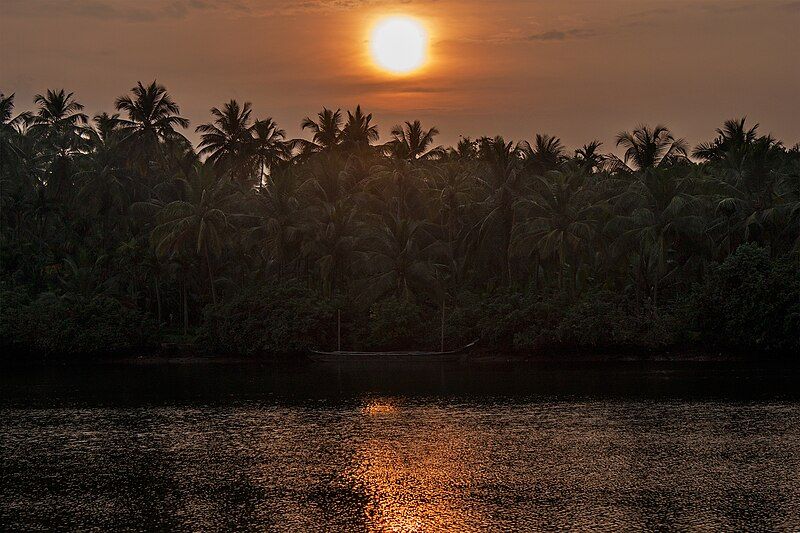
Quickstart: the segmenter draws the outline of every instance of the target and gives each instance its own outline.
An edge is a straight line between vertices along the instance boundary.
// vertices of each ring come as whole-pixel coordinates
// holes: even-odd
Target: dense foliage
[[[178,336],[195,339],[219,352],[260,353],[336,346],[336,315],[341,312],[344,347],[437,347],[443,306],[448,345],[480,336],[487,348],[527,350],[674,346],[684,344],[786,351],[798,348],[798,249],[800,245],[800,153],[741,120],[726,121],[712,141],[691,149],[664,126],[639,126],[616,137],[621,157],[602,152],[596,140],[569,153],[557,137],[537,134],[532,141],[511,142],[499,137],[465,138],[452,148],[433,146],[438,131],[414,121],[393,127],[384,143],[370,113],[325,109],[300,123],[312,139],[289,139],[272,119],[255,119],[250,104],[232,101],[211,110],[211,121],[196,128],[202,139],[196,150],[181,132],[190,125],[163,85],[141,83],[116,100],[116,113],[88,117],[72,93],[54,89],[36,97],[34,110],[15,115],[13,95],[0,97],[0,268],[3,284],[0,342],[5,346],[46,353],[120,351]]]

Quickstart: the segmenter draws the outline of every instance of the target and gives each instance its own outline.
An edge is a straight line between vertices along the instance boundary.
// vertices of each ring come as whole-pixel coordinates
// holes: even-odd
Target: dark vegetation
[[[0,99],[0,349],[14,357],[129,352],[168,343],[191,343],[218,353],[253,354],[299,352],[311,346],[335,348],[337,313],[341,313],[344,348],[437,347],[443,304],[447,344],[452,346],[479,336],[487,349],[528,351],[693,349],[792,353],[800,348],[800,153],[739,119],[724,123],[713,140],[691,149],[663,126],[640,126],[617,137],[622,159],[602,151],[598,141],[568,152],[557,137],[537,134],[532,142],[509,142],[500,137],[465,138],[452,148],[434,147],[437,130],[410,121],[391,130],[388,139],[381,139],[369,113],[324,110],[301,123],[313,138],[290,140],[270,118],[256,120],[249,104],[232,101],[212,110],[211,122],[196,127],[203,140],[196,151],[181,133],[189,124],[165,89],[154,82],[115,100],[117,114],[87,117],[71,92],[51,91],[35,98],[35,110],[15,115],[13,94]]]

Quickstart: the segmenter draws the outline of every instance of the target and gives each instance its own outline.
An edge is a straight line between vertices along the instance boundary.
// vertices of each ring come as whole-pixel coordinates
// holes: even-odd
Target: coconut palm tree
[[[435,272],[434,264],[430,259],[433,249],[438,244],[430,233],[430,226],[426,222],[400,219],[393,215],[383,216],[383,223],[373,226],[366,239],[368,251],[360,253],[364,259],[363,266],[365,270],[362,297],[368,301],[373,301],[385,295],[391,295],[406,301],[414,301],[415,297],[434,290]]]
[[[422,206],[423,170],[404,159],[390,159],[384,163],[373,167],[370,172],[371,176],[362,183],[363,189],[378,200],[377,205],[387,210],[394,210],[398,219],[404,219],[411,215],[416,216],[422,216]]]
[[[691,243],[706,239],[706,226],[703,219],[699,214],[699,199],[690,191],[695,182],[690,178],[677,177],[670,169],[650,169],[639,174],[620,195],[611,200],[618,214],[607,224],[605,231],[615,237],[614,248],[616,255],[634,253],[638,267],[637,278],[651,288],[653,307],[657,312],[659,300],[659,287],[666,278],[678,270],[685,262],[693,257]],[[682,255],[677,253],[676,246],[680,243],[685,251]]]
[[[523,166],[526,172],[535,175],[542,175],[547,172],[557,170],[566,159],[564,154],[565,150],[559,138],[544,134],[536,134],[534,144],[532,145],[526,141],[521,142],[519,146],[519,152],[524,162]]]
[[[290,167],[272,174],[264,186],[255,189],[247,199],[252,208],[248,211],[254,214],[249,217],[250,223],[246,232],[246,240],[250,246],[256,246],[256,255],[261,258],[265,266],[276,265],[278,273],[283,275],[286,267],[296,262],[300,254],[304,229],[302,209],[300,203],[300,181],[294,168]]]
[[[16,144],[16,140],[21,134],[26,123],[30,121],[31,116],[29,112],[24,112],[14,116],[14,105],[15,93],[7,96],[0,93],[0,165],[12,168],[18,164],[18,158],[20,154],[20,149]]]
[[[445,154],[451,159],[468,160],[473,160],[477,158],[478,152],[478,142],[468,137],[459,136],[459,141],[455,147],[450,147],[445,150]]]
[[[129,193],[133,191],[129,173],[124,170],[118,151],[118,143],[114,133],[103,129],[108,126],[107,116],[96,117],[97,130],[89,130],[88,136],[92,149],[83,159],[82,170],[76,173],[76,179],[79,186],[77,198],[83,205],[91,207],[100,222],[100,229],[105,242],[112,238],[111,229],[123,227],[127,220],[123,215],[131,199]]]
[[[342,145],[348,149],[357,151],[362,150],[378,140],[379,136],[377,127],[371,123],[373,117],[371,113],[364,114],[359,104],[354,112],[347,111],[348,118],[342,130],[341,135]]]
[[[736,161],[733,167],[741,167],[748,149],[758,137],[757,132],[759,123],[748,129],[745,127],[746,117],[725,121],[722,128],[715,129],[718,137],[710,142],[698,144],[692,152],[693,157],[708,161],[719,161],[724,159]]]
[[[435,126],[425,131],[418,119],[413,122],[406,121],[403,125],[397,125],[392,128],[391,133],[394,139],[387,143],[388,152],[396,158],[413,160],[420,159],[427,159],[440,156],[443,149],[439,146],[429,149],[433,143],[434,137],[440,132]]]
[[[474,201],[475,193],[475,186],[473,170],[461,161],[455,160],[447,160],[437,166],[432,175],[432,180],[428,185],[432,198],[431,205],[433,212],[430,218],[438,218],[439,224],[447,228],[448,241],[452,242],[460,229],[467,206]]]
[[[684,139],[676,139],[666,126],[658,125],[653,128],[646,125],[640,125],[631,132],[623,131],[617,135],[616,145],[625,149],[623,160],[615,159],[619,169],[630,171],[649,169],[687,159],[688,145]]]
[[[74,99],[74,93],[68,93],[63,89],[59,90],[47,90],[46,95],[38,94],[34,97],[34,103],[40,107],[35,114],[30,117],[31,130],[45,134],[60,133],[79,133],[79,126],[86,124],[89,117],[82,111],[85,107]]]
[[[603,143],[597,140],[594,140],[589,143],[584,145],[580,148],[576,149],[574,158],[581,166],[587,174],[593,174],[601,169],[605,160],[605,156],[599,152],[599,150]]]
[[[259,187],[264,185],[271,170],[291,158],[291,143],[285,142],[285,132],[269,117],[263,120],[257,120],[251,128],[252,136],[247,151],[254,161],[257,171]]]
[[[486,196],[482,204],[483,212],[470,232],[474,245],[483,250],[492,258],[499,258],[500,280],[506,284],[511,281],[510,250],[512,233],[515,222],[514,204],[523,192],[520,152],[513,142],[507,142],[499,136],[492,139],[486,138],[479,139],[478,155],[481,160],[484,177],[477,178],[476,182],[484,188]]]
[[[327,151],[335,148],[341,143],[342,126],[343,118],[340,110],[333,111],[324,107],[317,115],[316,121],[309,117],[305,117],[301,123],[301,129],[308,129],[313,132],[312,143],[306,143],[305,149],[309,151]]]
[[[585,184],[586,179],[582,167],[572,166],[560,171],[550,171],[544,176],[536,176],[534,183],[534,194],[521,198],[516,205],[521,212],[521,222],[515,227],[513,247],[526,252],[531,250],[535,253],[537,261],[555,258],[559,266],[558,277],[560,289],[564,289],[564,274],[570,267],[573,275],[573,286],[577,277],[579,260],[594,238],[597,207],[592,202],[592,192]]]
[[[87,249],[81,249],[75,256],[65,257],[63,261],[63,268],[58,278],[60,287],[63,291],[63,298],[91,298],[98,295],[113,292],[114,285],[117,280],[112,276],[108,276],[106,265],[108,256],[92,254]]]
[[[118,143],[121,137],[119,118],[119,114],[110,115],[105,112],[93,116],[94,127],[92,131],[93,137],[90,142],[94,146],[102,145],[109,146],[114,143]]]
[[[210,111],[215,120],[211,123],[207,123],[197,126],[196,132],[201,134],[198,155],[203,156],[222,173],[229,172],[234,179],[241,180],[248,180],[251,167],[248,160],[253,135],[251,127],[251,119],[252,107],[250,101],[241,105],[233,99],[223,105],[221,109],[214,107]]]
[[[0,131],[7,132],[10,130],[17,132],[25,125],[26,121],[30,120],[31,116],[30,112],[23,112],[13,117],[15,94],[13,93],[8,96],[0,93]]]
[[[180,200],[176,200],[165,205],[156,219],[158,224],[153,230],[151,238],[157,255],[162,258],[191,250],[205,261],[208,273],[213,304],[217,303],[211,257],[220,255],[223,245],[223,237],[230,224],[225,210],[230,199],[229,182],[224,179],[218,179],[208,163],[198,166],[187,187],[187,198]]]
[[[165,154],[162,147],[167,141],[189,143],[177,130],[189,127],[189,120],[180,116],[180,108],[172,99],[165,87],[154,81],[145,87],[140,81],[131,90],[131,94],[118,97],[115,102],[115,108],[127,115],[127,119],[119,119],[120,128],[135,159],[145,167],[155,158],[164,158]]]
[[[30,134],[41,144],[44,162],[48,167],[46,180],[47,187],[57,198],[65,198],[72,194],[72,176],[74,172],[73,161],[87,145],[83,127],[88,121],[88,116],[82,112],[84,106],[75,100],[72,92],[68,93],[63,89],[59,90],[48,90],[45,95],[37,94],[33,100],[38,106],[36,113],[30,117]]]
[[[757,133],[758,124],[750,128],[745,127],[745,118],[726,121],[722,128],[717,129],[718,136],[714,141],[700,144],[695,148],[694,155],[707,161],[712,173],[711,182],[715,185],[716,219],[710,229],[713,234],[722,236],[721,241],[726,253],[731,253],[738,243],[749,241],[767,242],[769,235],[781,233],[780,229],[786,221],[785,193],[793,191],[791,187],[779,191],[792,171],[786,172],[782,165],[785,155],[783,146],[769,135],[759,137]],[[768,226],[778,231],[769,231]]]
[[[344,200],[335,203],[320,202],[314,207],[306,227],[306,237],[302,249],[302,254],[313,262],[316,267],[322,283],[322,292],[327,296],[333,295],[346,275],[350,273],[355,254],[359,249],[361,241],[357,207]]]

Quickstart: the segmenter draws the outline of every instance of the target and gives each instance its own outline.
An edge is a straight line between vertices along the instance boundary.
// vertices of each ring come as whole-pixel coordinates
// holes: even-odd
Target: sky
[[[800,0],[304,0],[0,0],[0,92],[16,93],[18,110],[32,107],[32,96],[53,87],[73,91],[90,114],[113,110],[113,102],[139,81],[163,83],[192,123],[188,136],[195,141],[194,126],[210,120],[209,109],[232,99],[252,102],[257,118],[273,117],[290,137],[301,136],[300,121],[323,107],[353,109],[357,103],[373,114],[384,140],[393,124],[416,119],[441,130],[437,143],[454,144],[460,136],[502,135],[513,140],[531,139],[537,132],[559,136],[571,148],[599,138],[610,152],[615,134],[641,123],[663,123],[692,144],[711,139],[724,120],[745,115],[792,146],[800,137]],[[422,69],[404,76],[391,75],[375,67],[369,51],[369,31],[379,18],[400,13],[420,20],[430,35],[429,60]]]

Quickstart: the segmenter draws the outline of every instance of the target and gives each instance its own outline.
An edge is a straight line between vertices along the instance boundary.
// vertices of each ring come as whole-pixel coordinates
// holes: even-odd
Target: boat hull
[[[316,362],[391,362],[454,362],[462,360],[469,356],[466,354],[442,354],[438,353],[427,356],[412,356],[406,355],[382,356],[373,354],[357,355],[338,355],[332,354],[310,353],[309,359]]]
[[[426,351],[395,351],[377,352],[355,351],[337,351],[329,352],[314,350],[310,350],[309,358],[316,361],[448,361],[459,360],[465,357],[469,351],[477,342],[476,340],[458,349],[444,352]]]

